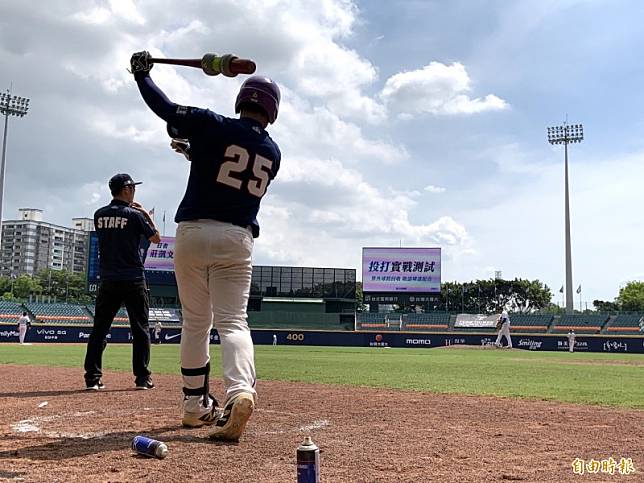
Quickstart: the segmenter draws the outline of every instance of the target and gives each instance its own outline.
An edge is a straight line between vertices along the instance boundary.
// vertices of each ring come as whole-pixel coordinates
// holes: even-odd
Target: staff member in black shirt
[[[94,215],[94,221],[99,243],[99,263],[100,285],[97,296],[93,330],[89,338],[84,365],[86,389],[97,390],[105,388],[102,379],[102,355],[107,343],[106,338],[114,318],[123,303],[126,307],[130,322],[133,344],[133,354],[132,361],[136,388],[145,390],[154,388],[148,367],[150,356],[150,340],[148,320],[149,314],[149,302],[142,258],[139,250],[142,242],[146,245],[160,242],[160,236],[149,213],[139,203],[134,202],[135,188],[141,182],[136,182],[127,174],[117,174],[109,180],[109,186],[113,199],[110,204],[97,210]]]

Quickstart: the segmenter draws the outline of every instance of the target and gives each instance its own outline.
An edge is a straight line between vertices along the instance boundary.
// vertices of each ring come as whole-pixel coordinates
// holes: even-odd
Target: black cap
[[[138,185],[143,182],[134,182],[130,175],[125,173],[120,173],[115,175],[110,179],[109,183],[109,187],[112,192],[117,192],[127,186],[134,185]]]

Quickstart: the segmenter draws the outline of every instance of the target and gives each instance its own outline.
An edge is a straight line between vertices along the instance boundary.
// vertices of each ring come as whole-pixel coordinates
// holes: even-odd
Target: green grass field
[[[443,393],[505,396],[644,409],[644,355],[628,355],[596,353],[574,353],[457,349],[403,349],[273,346],[256,346],[256,362],[259,379],[379,387]],[[48,344],[28,346],[1,344],[0,349],[0,364],[24,364],[50,366],[78,367],[80,382],[85,346]],[[174,345],[153,346],[151,366],[154,373],[179,374],[179,345]],[[108,345],[104,358],[105,369],[130,372],[131,346],[124,344]],[[220,376],[220,346],[212,345],[211,350],[213,377]]]

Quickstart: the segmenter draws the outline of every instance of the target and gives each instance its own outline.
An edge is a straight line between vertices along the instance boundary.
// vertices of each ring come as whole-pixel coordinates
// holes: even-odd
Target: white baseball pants
[[[512,349],[512,343],[510,335],[510,327],[509,323],[503,323],[500,330],[499,331],[496,341],[496,345],[498,346],[501,344],[501,340],[503,336],[505,336],[508,343],[508,347]]]
[[[254,361],[254,349],[247,321],[247,309],[252,273],[252,251],[254,243],[250,230],[227,223],[204,219],[179,223],[176,240],[175,255],[175,271],[183,315],[183,322],[181,338],[181,363],[184,387],[190,389],[198,389],[204,386],[204,375],[184,375],[192,369],[201,369],[209,364],[210,331],[213,321],[219,335],[222,353],[223,379],[227,401],[242,391],[256,396],[255,388],[256,376]]]
[[[25,324],[19,324],[19,343],[22,344],[24,343],[25,338],[27,330],[27,325]]]

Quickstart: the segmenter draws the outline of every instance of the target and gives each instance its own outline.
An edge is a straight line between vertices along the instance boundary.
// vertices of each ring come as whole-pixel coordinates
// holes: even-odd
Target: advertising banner
[[[495,328],[499,317],[498,315],[471,314],[457,314],[455,323],[453,327],[460,328]]]
[[[441,248],[363,248],[362,271],[364,292],[398,292],[421,293],[440,293],[441,273]]]
[[[366,347],[431,348],[465,345],[492,349],[496,336],[492,334],[429,333],[386,331],[379,332],[373,331],[348,332],[269,329],[254,329],[250,332],[255,345],[272,345],[274,334],[279,345]],[[580,337],[575,340],[575,351],[592,352],[644,353],[644,337],[630,336],[614,337],[598,336]],[[50,325],[31,326],[25,339],[29,343],[87,343],[92,327]],[[512,334],[513,346],[517,349],[536,351],[568,351],[567,337],[553,334],[542,335]],[[109,343],[130,343],[133,339],[128,327],[112,327],[107,337]],[[163,327],[160,339],[160,344],[178,344],[181,339],[181,327]],[[15,324],[0,325],[0,342],[18,343],[18,334]],[[210,344],[220,344],[218,332],[213,329],[210,335]]]
[[[165,271],[174,271],[174,261],[175,241],[175,237],[167,237],[163,236],[158,244],[151,244],[148,250],[144,265],[146,270]]]
[[[165,272],[171,275],[174,271],[174,262],[175,238],[163,236],[158,244],[150,244],[147,250],[144,265],[146,271]],[[88,293],[96,293],[98,286],[99,278],[99,249],[98,238],[96,232],[91,232],[89,240],[88,267],[87,274],[87,289]]]

